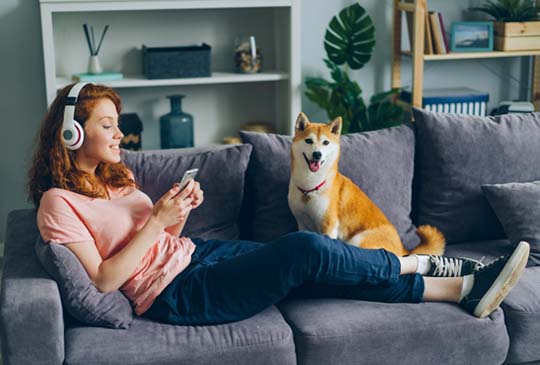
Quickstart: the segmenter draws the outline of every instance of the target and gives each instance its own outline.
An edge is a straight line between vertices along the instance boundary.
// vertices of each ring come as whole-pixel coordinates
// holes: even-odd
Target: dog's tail
[[[419,236],[421,240],[420,244],[409,253],[416,254],[421,254],[442,255],[445,250],[446,241],[442,233],[436,228],[432,226],[428,225],[422,225],[417,228],[416,232]]]

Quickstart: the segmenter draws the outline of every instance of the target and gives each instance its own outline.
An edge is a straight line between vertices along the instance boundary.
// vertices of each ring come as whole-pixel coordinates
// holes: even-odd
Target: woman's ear
[[[309,121],[307,116],[302,112],[300,112],[297,118],[295,128],[297,132],[301,132],[305,130],[309,124]]]
[[[331,129],[331,133],[335,134],[339,136],[341,132],[342,126],[342,117],[340,116],[328,123],[329,128]]]

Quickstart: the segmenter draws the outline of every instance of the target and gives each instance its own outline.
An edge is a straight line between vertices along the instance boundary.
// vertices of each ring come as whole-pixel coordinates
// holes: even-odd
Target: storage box
[[[207,77],[211,75],[210,66],[211,47],[204,43],[201,45],[170,47],[147,47],[143,44],[143,71],[145,76],[149,79],[184,78],[193,77]]]
[[[495,22],[495,49],[502,51],[535,50],[540,49],[540,21],[529,21],[527,22]]]
[[[434,89],[423,89],[422,107],[429,111],[482,116],[486,116],[487,112],[487,104],[489,100],[489,94],[468,88],[438,88]],[[412,99],[411,90],[403,90],[401,94],[401,99],[410,103]]]

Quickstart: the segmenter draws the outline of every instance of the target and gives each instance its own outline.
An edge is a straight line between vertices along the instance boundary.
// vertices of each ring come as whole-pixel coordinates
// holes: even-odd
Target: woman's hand
[[[204,193],[202,189],[200,188],[200,184],[199,182],[195,182],[193,189],[189,197],[193,198],[193,200],[191,204],[192,209],[199,207],[202,203],[204,199]]]
[[[195,183],[191,180],[181,192],[179,184],[175,184],[168,192],[166,192],[154,206],[152,216],[164,228],[184,222],[192,209],[193,198],[191,196]]]

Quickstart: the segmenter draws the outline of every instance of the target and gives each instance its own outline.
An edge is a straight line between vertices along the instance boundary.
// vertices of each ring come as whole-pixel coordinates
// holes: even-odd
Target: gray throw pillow
[[[490,204],[502,225],[506,234],[513,245],[517,245],[522,240],[527,241],[530,245],[531,249],[529,259],[528,266],[536,266],[540,265],[540,181],[534,181],[532,182],[482,185],[482,189]]]
[[[133,320],[133,311],[129,301],[119,290],[106,293],[101,293],[93,284],[84,268],[75,255],[67,248],[60,244],[48,243],[43,242],[42,238],[38,237],[35,244],[35,251],[40,262],[47,273],[57,282],[63,306],[72,317],[88,325],[115,328],[128,328]]]
[[[137,152],[122,150],[123,162],[134,172],[136,182],[145,193],[151,198],[154,203],[176,182],[180,181],[185,171],[192,168],[199,168],[196,178],[204,192],[204,201],[202,205],[191,213],[182,233],[183,236],[197,237],[205,239],[239,239],[238,219],[243,198],[245,173],[247,168],[252,147],[248,145],[229,145],[219,146]]]
[[[416,214],[414,224],[428,224],[438,227],[446,237],[449,244],[459,242],[488,240],[504,238],[504,231],[482,192],[481,185],[540,180],[540,113],[510,114],[493,117],[485,117],[428,112],[414,107],[416,134],[415,196],[413,210]]]
[[[410,218],[414,156],[414,132],[409,126],[403,125],[397,127],[363,133],[349,134],[341,136],[341,154],[339,166],[340,172],[348,177],[364,191],[379,207],[396,227],[406,247],[412,249],[420,243]],[[290,174],[290,148],[293,137],[280,135],[249,132],[240,132],[244,142],[254,146],[247,174],[247,184],[246,193],[251,205],[251,234],[254,239],[265,242],[272,240],[283,234],[297,230],[296,221],[289,208],[287,199]]]

